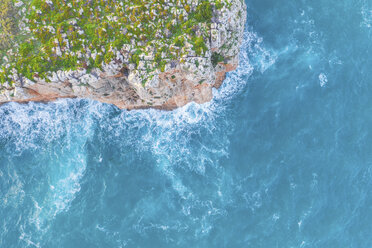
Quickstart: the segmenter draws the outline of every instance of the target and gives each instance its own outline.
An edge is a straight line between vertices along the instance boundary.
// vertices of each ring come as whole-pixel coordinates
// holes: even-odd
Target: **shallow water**
[[[372,191],[372,1],[329,0],[300,1],[248,0],[248,19],[239,70],[229,74],[221,89],[215,92],[213,101],[204,105],[191,104],[170,113],[152,110],[121,111],[112,106],[86,100],[61,100],[48,104],[32,103],[25,105],[12,103],[0,106],[0,247],[355,247],[372,247]]]

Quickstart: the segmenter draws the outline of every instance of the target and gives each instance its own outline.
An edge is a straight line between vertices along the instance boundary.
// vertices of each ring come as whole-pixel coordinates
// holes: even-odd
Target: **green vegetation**
[[[212,55],[211,59],[212,61],[212,65],[215,67],[219,62],[223,62],[224,61],[224,57],[218,53],[215,53],[215,51]]]
[[[176,60],[182,63],[184,58],[192,49],[200,57],[207,51],[206,41],[209,37],[208,32],[214,9],[220,9],[226,4],[228,0],[198,0],[197,6],[192,6],[190,0],[37,0],[0,0],[0,82],[12,84],[18,77],[25,77],[31,79],[41,78],[46,79],[53,72],[60,70],[75,70],[82,67],[89,71],[93,68],[101,68],[104,64],[118,59],[117,55],[120,50],[124,56],[121,62],[134,64],[136,68],[143,67],[148,71],[160,70],[164,71],[167,62]],[[16,13],[21,13],[16,24],[14,18]],[[141,61],[146,61],[146,65],[142,65]]]
[[[14,22],[12,17],[15,13],[13,6],[13,4],[11,0],[1,0],[0,3],[0,50],[3,50],[8,49],[14,39],[15,32],[16,26]]]

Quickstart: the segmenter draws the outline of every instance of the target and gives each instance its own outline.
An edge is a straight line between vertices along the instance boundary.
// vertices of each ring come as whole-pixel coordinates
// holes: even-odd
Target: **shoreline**
[[[148,75],[143,67],[147,60],[140,60],[138,68],[134,68],[132,64],[127,64],[119,60],[110,62],[101,69],[95,68],[89,73],[84,69],[79,69],[75,71],[61,71],[53,72],[49,82],[42,80],[33,81],[26,78],[18,77],[18,82],[14,87],[0,91],[0,104],[11,102],[25,103],[30,102],[48,102],[63,98],[75,98],[90,99],[114,105],[121,109],[131,110],[136,109],[147,109],[151,108],[163,110],[172,110],[185,105],[190,102],[203,103],[208,102],[213,98],[212,89],[220,87],[225,79],[227,72],[233,71],[238,67],[240,47],[242,42],[246,18],[246,4],[240,0],[226,0],[231,4],[230,8],[224,8],[220,11],[216,9],[213,15],[213,21],[207,29],[208,33],[207,51],[204,56],[195,56],[192,51],[183,58],[186,62],[180,63],[171,61],[166,64],[163,72],[158,71]],[[117,56],[122,57],[128,52],[123,48]],[[149,78],[145,85],[142,80],[143,75]]]

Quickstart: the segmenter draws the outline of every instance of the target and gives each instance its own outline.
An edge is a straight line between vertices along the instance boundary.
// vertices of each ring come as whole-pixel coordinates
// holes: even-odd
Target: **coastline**
[[[153,77],[144,85],[141,79],[146,70],[142,68],[143,64],[141,59],[138,68],[133,68],[130,64],[126,64],[119,60],[110,62],[101,69],[94,69],[89,73],[84,69],[73,71],[59,71],[54,73],[49,82],[42,80],[34,81],[27,79],[22,79],[13,88],[2,90],[0,97],[0,105],[9,102],[27,103],[31,101],[36,102],[47,102],[62,98],[87,98],[114,105],[121,109],[143,109],[152,108],[166,110],[171,110],[185,105],[190,102],[205,103],[212,99],[212,89],[220,87],[226,77],[226,73],[234,70],[238,67],[240,46],[242,41],[246,17],[246,4],[240,0],[228,0],[231,6],[220,11],[214,10],[212,22],[208,28],[209,37],[207,46],[208,50],[203,57],[190,53],[184,58],[185,62],[181,63],[171,61],[165,65],[165,71],[153,73]],[[123,56],[126,52],[124,47],[117,56]]]

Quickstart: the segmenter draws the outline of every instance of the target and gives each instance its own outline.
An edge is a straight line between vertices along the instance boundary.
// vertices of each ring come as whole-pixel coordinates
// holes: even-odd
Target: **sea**
[[[221,88],[213,92],[213,101],[201,105],[192,103],[173,111],[147,110],[126,111],[107,104],[81,99],[66,99],[48,103],[6,104],[0,106],[0,248],[86,248],[157,247],[297,248],[357,248],[372,248],[372,0],[247,0],[247,20],[240,55],[240,64],[237,70],[229,73]]]

